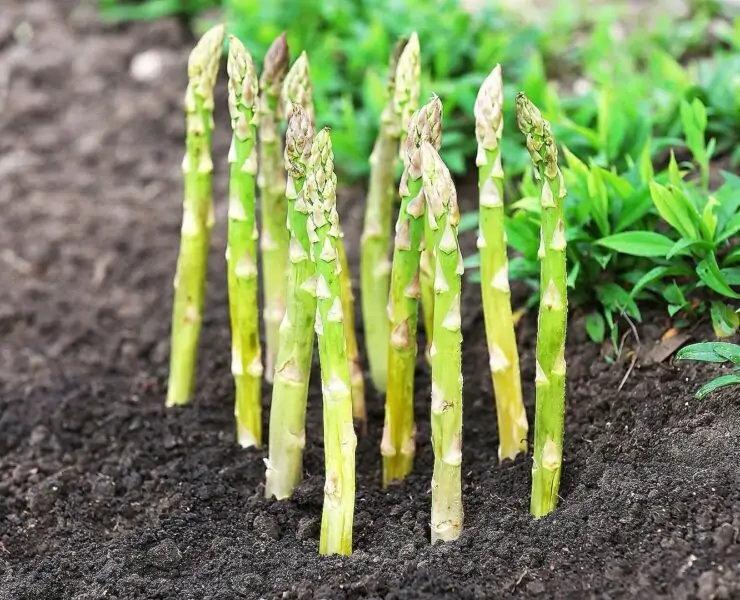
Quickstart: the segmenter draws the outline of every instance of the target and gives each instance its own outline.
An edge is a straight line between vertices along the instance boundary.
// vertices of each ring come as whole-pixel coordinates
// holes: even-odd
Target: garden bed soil
[[[188,408],[164,410],[172,287],[181,213],[182,99],[189,39],[176,21],[102,28],[90,7],[67,0],[3,0],[0,27],[0,599],[27,599],[438,598],[740,598],[740,426],[738,393],[727,391],[697,403],[691,394],[717,367],[652,363],[644,352],[619,390],[630,365],[629,355],[611,366],[587,340],[575,314],[568,344],[569,369],[564,468],[559,510],[537,523],[528,514],[530,459],[522,458],[502,466],[496,462],[497,438],[479,300],[474,286],[467,286],[464,315],[465,418],[463,456],[465,529],[459,542],[429,547],[431,455],[429,436],[429,370],[420,360],[417,379],[418,461],[407,483],[381,490],[379,448],[383,399],[369,392],[370,435],[359,442],[353,557],[317,556],[323,480],[321,413],[317,369],[312,380],[304,481],[290,502],[263,499],[264,451],[244,451],[234,444],[228,313],[224,269],[226,157],[229,140],[221,80],[215,174],[218,223],[213,240],[197,394]],[[528,413],[532,416],[535,318],[527,314],[518,327]],[[363,210],[361,195],[348,191],[340,197],[340,210],[354,266]],[[136,54],[154,49],[162,73],[153,81],[136,81],[129,70]],[[659,312],[638,328],[643,351],[670,326]],[[464,210],[474,208],[474,194],[461,193]],[[694,339],[709,337],[710,329],[700,326]],[[270,390],[265,387],[265,424]]]

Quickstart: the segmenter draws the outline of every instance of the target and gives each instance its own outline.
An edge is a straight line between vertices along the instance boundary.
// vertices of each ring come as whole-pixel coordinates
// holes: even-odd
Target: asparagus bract
[[[261,446],[261,379],[263,371],[259,333],[256,243],[257,235],[255,193],[255,179],[257,171],[257,151],[256,147],[258,87],[257,75],[251,57],[242,43],[235,36],[230,36],[227,69],[229,77],[228,98],[233,136],[229,153],[230,177],[228,214],[227,271],[232,338],[232,370],[236,393],[235,412],[237,427],[237,441],[242,447]]]
[[[214,222],[212,191],[212,170],[211,141],[214,103],[213,90],[218,73],[225,32],[225,25],[218,25],[206,32],[190,54],[188,65],[189,80],[185,98],[186,126],[186,151],[182,165],[184,180],[184,194],[181,242],[174,282],[174,293],[169,381],[166,406],[188,404],[193,392],[199,339],[205,298],[207,265],[210,235]]]
[[[280,96],[290,56],[284,32],[273,43],[266,54],[260,82],[259,123],[259,152],[260,164],[258,178],[260,194],[262,234],[261,238],[264,310],[266,345],[265,360],[267,381],[273,380],[279,341],[279,327],[285,313],[289,241],[288,230],[285,225],[287,216],[287,201],[285,197],[285,179],[278,125],[278,113],[280,109]]]
[[[367,432],[364,377],[360,359],[354,320],[355,310],[355,300],[353,291],[351,274],[343,240],[344,235],[342,232],[337,242],[337,247],[341,270],[340,279],[342,307],[345,316],[344,325],[352,388],[352,395],[353,417],[363,435]]]
[[[408,125],[411,114],[418,108],[420,83],[420,54],[418,38],[414,33],[409,40],[401,39],[396,45],[391,56],[388,78],[386,105],[381,116],[380,131],[370,158],[370,176],[361,246],[361,295],[366,347],[371,377],[376,388],[382,392],[386,391],[388,358],[388,318],[386,309],[388,300],[391,264],[389,260],[392,211],[396,194],[395,183],[395,171],[399,153],[399,142]]]
[[[567,316],[566,271],[566,244],[563,202],[566,192],[562,175],[557,162],[557,149],[550,125],[524,94],[520,93],[516,99],[517,120],[519,128],[526,137],[526,142],[541,188],[542,223],[539,255],[541,260],[540,303],[537,339],[535,435],[532,477],[531,513],[538,519],[554,510],[557,504],[562,462],[562,450],[564,427],[566,363],[564,358]]]
[[[288,224],[290,244],[286,310],[280,329],[280,339],[272,397],[269,433],[269,455],[266,461],[266,497],[289,498],[301,479],[303,451],[305,444],[305,422],[309,380],[315,336],[314,325],[316,310],[316,284],[314,262],[310,260],[311,246],[307,229],[310,208],[305,195],[305,182],[314,130],[311,120],[300,105],[296,105],[289,120],[284,151],[287,182],[285,194],[288,200]]]
[[[461,342],[461,277],[463,273],[462,255],[458,243],[457,229],[459,216],[456,193],[449,171],[432,145],[425,141],[420,149],[422,165],[424,193],[427,199],[428,219],[433,236],[432,240],[436,269],[434,280],[435,303],[434,308],[434,321],[430,351],[432,371],[431,417],[433,450],[435,458],[432,485],[431,542],[456,540],[462,529],[463,515],[461,477],[462,403]]]
[[[504,173],[502,168],[500,143],[503,131],[503,88],[501,68],[498,64],[481,87],[475,103],[476,133],[478,148],[476,163],[479,169],[479,211],[480,219],[478,245],[480,256],[481,290],[489,354],[489,361],[496,401],[499,437],[498,457],[500,461],[514,458],[521,452],[526,454],[528,425],[522,394],[518,353],[512,313],[504,219],[504,206],[503,195]]]
[[[320,543],[320,554],[351,554],[355,488],[355,456],[356,438],[353,425],[351,384],[344,325],[340,277],[341,267],[337,248],[341,233],[336,205],[336,180],[330,136],[326,128],[316,135],[312,145],[308,176],[305,185],[311,211],[308,222],[308,233],[312,243],[311,257],[315,264],[317,309],[315,327],[317,331],[322,379],[325,459],[326,473]]]
[[[420,257],[425,227],[425,201],[422,189],[421,159],[419,149],[422,141],[428,141],[438,149],[441,143],[441,129],[442,107],[440,99],[436,97],[411,116],[404,146],[404,170],[399,188],[402,200],[396,228],[395,246],[393,256],[388,314],[390,325],[388,353],[388,384],[386,397],[384,430],[381,445],[383,460],[383,485],[402,479],[412,470],[415,449],[415,426],[413,413],[415,360],[417,351],[417,331],[420,289],[419,278]]]

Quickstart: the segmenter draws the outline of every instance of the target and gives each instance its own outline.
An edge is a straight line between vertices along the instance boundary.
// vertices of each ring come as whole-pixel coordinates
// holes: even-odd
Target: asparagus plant
[[[419,150],[422,141],[428,141],[436,148],[440,148],[442,108],[440,99],[436,97],[411,116],[404,145],[404,170],[399,189],[402,200],[396,227],[395,246],[393,256],[388,312],[390,325],[388,355],[388,385],[386,397],[384,430],[381,445],[383,460],[383,485],[402,479],[412,470],[415,449],[415,428],[413,410],[415,361],[417,350],[417,330],[420,287],[419,280],[420,257],[425,225],[425,203],[422,187],[421,161]]]
[[[420,81],[420,54],[418,38],[414,33],[408,40],[402,39],[397,43],[391,55],[388,79],[386,104],[381,117],[380,131],[370,158],[370,176],[361,246],[361,297],[367,355],[372,379],[375,386],[381,392],[386,391],[388,356],[388,318],[386,310],[390,281],[390,232],[395,193],[395,172],[399,154],[399,143],[402,133],[406,130],[411,114],[418,108]]]
[[[322,380],[325,458],[326,474],[320,544],[320,554],[351,554],[355,487],[355,455],[356,439],[352,417],[352,394],[344,324],[345,317],[342,306],[340,277],[341,265],[338,254],[338,243],[341,233],[336,205],[336,177],[334,173],[333,153],[328,129],[323,129],[316,136],[312,145],[308,175],[305,185],[310,208],[308,223],[308,234],[312,244],[311,255],[316,271],[316,291],[317,307],[315,325],[318,341]]]
[[[232,373],[234,378],[236,395],[235,410],[238,443],[243,447],[261,446],[261,380],[263,371],[259,333],[256,241],[257,237],[255,187],[257,168],[257,124],[258,80],[252,59],[245,47],[236,37],[230,35],[227,68],[229,77],[228,88],[228,100],[233,136],[228,158],[230,165],[230,180],[228,214],[227,273],[232,336]]]
[[[285,78],[282,89],[282,94],[283,110],[287,118],[290,118],[293,104],[298,104],[302,106],[312,123],[315,123],[315,113],[313,97],[313,88],[310,77],[310,68],[308,58],[304,50],[289,70]]]
[[[434,317],[435,295],[434,289],[435,269],[435,260],[433,254],[433,241],[434,237],[433,232],[428,225],[425,228],[420,259],[420,287],[422,314],[427,341],[425,355],[427,360],[431,365],[430,347],[434,323]]]
[[[213,90],[218,73],[225,32],[225,25],[217,25],[204,34],[190,54],[188,65],[189,81],[185,97],[186,127],[186,151],[182,165],[184,180],[184,194],[181,242],[174,282],[174,292],[169,383],[166,402],[167,406],[182,405],[189,402],[194,388],[198,346],[205,298],[207,265],[210,235],[214,222],[212,191],[212,170],[211,143],[214,102]]]
[[[349,265],[343,241],[343,231],[337,241],[337,247],[341,270],[340,277],[342,307],[345,316],[344,325],[351,380],[353,417],[363,435],[367,432],[364,377],[360,359],[354,320],[355,310],[355,302]]]
[[[287,226],[289,231],[290,245],[286,310],[280,329],[279,351],[277,358],[271,406],[269,436],[269,455],[266,461],[266,496],[284,499],[291,496],[302,475],[302,462],[305,443],[305,420],[308,389],[314,342],[314,323],[316,311],[316,284],[314,262],[309,259],[311,248],[307,227],[309,215],[309,206],[305,194],[305,182],[314,131],[312,121],[300,105],[294,105],[288,125],[284,152],[287,175],[286,195],[288,202]]]
[[[432,236],[429,240],[436,266],[434,281],[434,321],[430,351],[432,370],[431,419],[433,452],[435,457],[432,484],[431,542],[457,540],[462,529],[463,516],[461,474],[462,409],[461,318],[461,277],[463,273],[462,255],[458,244],[457,227],[460,219],[455,188],[449,171],[433,146],[425,140],[420,148],[423,188],[427,200],[428,222]]]
[[[266,379],[272,382],[279,343],[279,327],[285,313],[289,240],[288,231],[285,225],[287,217],[287,203],[285,197],[285,178],[282,161],[278,124],[281,90],[288,66],[289,54],[285,33],[282,33],[272,44],[265,56],[262,74],[260,78],[259,129],[260,145],[259,149],[260,163],[258,182],[260,193],[262,235],[261,239],[265,333],[266,337]]]
[[[515,100],[518,126],[526,138],[526,142],[535,170],[535,176],[541,187],[541,233],[539,255],[541,260],[540,303],[537,338],[535,435],[532,477],[531,512],[536,519],[553,511],[557,504],[562,464],[562,450],[564,427],[566,363],[564,358],[567,313],[566,274],[566,244],[563,202],[566,192],[562,175],[557,162],[557,148],[550,124],[524,94],[520,93]]]
[[[476,163],[479,169],[479,235],[477,243],[480,253],[481,292],[492,379],[495,392],[499,435],[498,460],[513,459],[520,453],[526,453],[528,425],[522,394],[518,354],[512,313],[504,219],[504,203],[503,199],[504,175],[502,167],[500,146],[503,129],[503,85],[500,65],[497,65],[481,86],[475,105],[476,133],[478,148]]]

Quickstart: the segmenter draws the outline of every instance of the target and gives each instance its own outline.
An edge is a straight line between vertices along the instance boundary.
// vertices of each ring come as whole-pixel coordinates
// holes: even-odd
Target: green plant
[[[218,25],[204,34],[191,53],[188,64],[189,81],[185,97],[186,125],[186,151],[182,166],[184,177],[184,198],[180,248],[174,285],[175,291],[173,308],[170,371],[166,404],[170,406],[188,403],[193,393],[199,339],[205,298],[208,251],[211,230],[214,224],[212,190],[213,163],[211,153],[214,101],[213,90],[218,74],[225,29],[224,25]]]
[[[280,500],[290,497],[301,479],[305,441],[305,423],[309,381],[315,339],[316,287],[314,263],[310,260],[311,244],[308,234],[309,205],[306,196],[305,181],[314,133],[313,123],[301,105],[294,105],[289,121],[285,141],[285,168],[287,175],[288,227],[290,242],[286,313],[281,328],[272,396],[269,430],[269,454],[266,463],[266,498],[274,496]]]
[[[429,140],[436,148],[441,145],[442,104],[439,98],[435,97],[411,116],[403,148],[404,170],[400,185],[401,204],[397,221],[392,266],[388,313],[389,317],[388,378],[385,408],[385,419],[381,450],[383,458],[383,485],[405,478],[412,469],[415,450],[415,427],[413,409],[415,361],[417,350],[417,333],[420,287],[419,279],[420,259],[425,223],[425,200],[422,190],[422,176],[420,150],[421,143]]]
[[[538,255],[541,261],[539,320],[537,334],[535,435],[532,474],[531,512],[536,519],[551,513],[557,505],[562,459],[565,401],[565,378],[566,374],[565,347],[567,312],[566,230],[563,200],[566,195],[565,183],[557,162],[558,153],[549,122],[543,119],[538,109],[522,93],[517,96],[516,103],[519,128],[525,137],[540,188],[541,225]]]
[[[171,15],[175,15],[190,19],[200,14],[205,10],[216,7],[221,4],[220,0],[147,0],[136,2],[129,2],[118,0],[98,0],[101,14],[103,18],[110,21],[153,20]]]
[[[497,65],[481,87],[475,104],[476,134],[478,145],[477,163],[479,171],[479,208],[480,222],[477,245],[480,253],[481,291],[489,355],[489,362],[496,401],[499,436],[498,460],[513,459],[520,453],[526,453],[528,425],[522,394],[518,352],[512,313],[505,228],[504,195],[504,178],[500,144],[503,132],[503,85],[500,65]]]
[[[679,360],[691,360],[715,363],[730,363],[733,367],[733,371],[740,372],[740,345],[724,342],[707,342],[689,345],[681,349],[675,357]],[[740,373],[719,376],[702,386],[696,393],[695,397],[700,400],[709,394],[721,388],[733,385],[740,385]]]
[[[237,441],[243,447],[262,446],[261,421],[261,383],[263,371],[259,336],[257,266],[257,236],[255,182],[258,167],[257,154],[257,128],[254,119],[259,101],[257,73],[250,55],[238,39],[232,36],[229,40],[229,51],[227,67],[229,78],[228,87],[229,109],[233,134],[229,156],[230,170],[228,221],[227,266],[229,301],[232,335],[232,372],[235,383],[235,414],[237,425]]]
[[[315,265],[317,310],[315,326],[318,342],[322,378],[325,462],[326,472],[319,553],[324,554],[352,554],[352,529],[355,494],[355,456],[356,438],[353,423],[351,381],[344,326],[345,316],[342,308],[339,258],[337,246],[341,233],[336,204],[336,177],[333,170],[333,157],[328,129],[322,129],[315,137],[311,148],[305,185],[310,211],[308,219],[308,236],[312,242],[311,258]],[[354,315],[346,315],[350,320]]]
[[[289,62],[289,51],[285,36],[281,34],[275,40],[266,53],[260,81],[260,101],[258,109],[259,129],[259,172],[257,181],[260,193],[261,237],[265,334],[266,342],[265,360],[266,366],[266,380],[272,383],[279,344],[279,328],[285,312],[289,241],[286,225],[288,201],[285,196],[285,181],[280,134],[280,97]]]
[[[432,481],[431,542],[456,540],[462,531],[463,517],[461,470],[462,456],[462,372],[461,279],[463,272],[462,257],[456,232],[460,217],[455,187],[448,169],[431,143],[426,140],[421,143],[419,154],[429,227],[433,235],[426,241],[433,246],[436,266],[434,278],[434,320],[430,350],[432,373],[431,414],[432,442],[435,460]]]
[[[417,36],[413,34],[409,40],[401,38],[391,54],[386,104],[381,117],[380,131],[370,158],[371,169],[365,211],[364,226],[361,243],[360,267],[361,271],[362,308],[367,357],[374,386],[381,392],[386,391],[388,354],[388,322],[387,309],[391,266],[390,262],[392,214],[397,195],[396,178],[396,167],[400,159],[400,141],[406,130],[411,114],[418,109],[420,88],[420,50]]]

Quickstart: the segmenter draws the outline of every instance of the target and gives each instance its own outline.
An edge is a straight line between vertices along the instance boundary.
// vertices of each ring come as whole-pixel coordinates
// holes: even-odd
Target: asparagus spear
[[[567,312],[566,273],[566,245],[563,203],[566,191],[562,175],[557,162],[557,149],[550,125],[524,94],[520,93],[516,99],[517,119],[519,128],[526,137],[526,142],[541,188],[542,215],[540,256],[541,262],[541,291],[537,341],[535,434],[532,479],[531,512],[537,519],[553,511],[557,504],[562,462],[562,449],[564,428],[566,364],[564,359]]]
[[[522,396],[519,362],[511,305],[506,240],[504,227],[503,174],[500,145],[503,129],[503,85],[500,65],[497,65],[482,85],[475,103],[476,133],[478,148],[476,163],[479,168],[479,197],[480,225],[478,243],[480,255],[481,289],[492,379],[495,392],[499,435],[498,460],[513,459],[521,452],[526,454],[528,424]]]
[[[435,260],[433,254],[433,233],[428,226],[426,226],[422,243],[422,250],[420,258],[420,288],[422,313],[427,341],[426,344],[425,355],[427,360],[431,365],[430,346],[433,335],[435,298],[434,288],[435,270]]]
[[[390,282],[390,231],[395,192],[394,185],[399,143],[402,133],[406,130],[411,114],[418,108],[420,81],[420,55],[418,37],[414,33],[408,41],[401,39],[396,45],[391,55],[387,89],[387,101],[381,117],[380,131],[370,158],[371,169],[361,247],[361,295],[366,347],[371,376],[375,387],[382,392],[386,391],[388,356],[388,318],[386,309]]]
[[[189,81],[185,97],[186,127],[186,153],[183,160],[184,188],[183,217],[181,232],[181,242],[174,285],[174,296],[169,384],[166,405],[170,406],[187,404],[193,392],[197,354],[205,297],[207,264],[210,235],[214,222],[211,178],[213,167],[211,152],[214,101],[213,90],[218,73],[225,32],[225,25],[217,25],[204,34],[190,54],[188,66]]]
[[[432,483],[431,539],[445,541],[457,539],[462,529],[463,515],[461,478],[462,402],[461,343],[461,277],[463,273],[462,255],[458,243],[457,230],[459,215],[456,192],[450,173],[435,149],[430,143],[424,141],[420,150],[422,166],[423,189],[426,196],[429,227],[433,235],[431,240],[436,267],[434,282],[435,301],[432,340],[430,351],[432,366],[432,389],[431,412],[432,438],[435,459]]]
[[[242,43],[235,36],[230,36],[227,68],[229,77],[228,97],[233,136],[228,158],[230,165],[230,192],[229,196],[227,257],[229,299],[232,335],[232,369],[236,393],[235,412],[237,427],[237,440],[242,447],[261,446],[261,379],[263,371],[259,333],[256,249],[257,229],[256,223],[255,178],[257,171],[257,151],[256,147],[258,87],[257,74],[251,57]]]
[[[286,311],[280,329],[280,336],[271,406],[269,436],[269,456],[266,462],[266,497],[287,498],[291,496],[295,487],[301,481],[303,452],[305,444],[305,421],[310,371],[313,353],[316,306],[315,288],[316,284],[314,262],[308,259],[312,248],[307,229],[309,210],[304,185],[314,132],[313,124],[301,105],[294,105],[287,129],[284,155],[287,174],[288,224],[290,247]]]
[[[360,359],[354,320],[355,310],[354,296],[350,271],[343,240],[344,236],[343,231],[337,241],[337,247],[341,269],[340,280],[342,306],[345,317],[344,322],[345,335],[347,343],[347,352],[351,377],[353,417],[360,430],[361,435],[365,435],[367,431],[364,383],[364,377]]]
[[[282,90],[282,98],[284,114],[290,119],[293,104],[298,104],[302,106],[313,124],[315,121],[315,114],[313,98],[313,88],[310,77],[310,70],[308,58],[304,50],[289,70],[285,78]]]
[[[316,322],[322,379],[326,477],[320,543],[320,554],[351,554],[355,487],[355,456],[356,438],[353,425],[351,384],[344,325],[340,279],[341,265],[338,255],[338,241],[341,235],[336,203],[336,180],[331,142],[328,129],[323,129],[316,136],[312,145],[308,175],[305,185],[311,211],[308,222],[308,234],[312,242],[311,257],[315,264],[317,280],[316,289],[317,307]]]
[[[442,104],[436,96],[411,117],[404,145],[404,171],[400,185],[401,205],[397,223],[391,277],[391,285],[388,309],[390,326],[388,356],[388,384],[385,409],[385,421],[381,449],[383,460],[383,485],[387,486],[391,481],[403,479],[412,469],[415,450],[415,428],[413,411],[415,358],[417,351],[417,334],[419,291],[419,263],[424,230],[425,199],[422,190],[421,160],[418,147],[427,140],[438,149],[441,143]]]
[[[285,225],[287,217],[287,202],[285,196],[285,177],[283,168],[278,127],[278,111],[280,107],[280,95],[288,64],[289,55],[285,32],[273,42],[265,57],[262,74],[260,78],[259,131],[260,143],[259,149],[260,163],[258,183],[260,192],[262,237],[261,238],[265,332],[266,336],[266,379],[272,382],[279,343],[279,327],[285,312],[289,240],[288,231]]]

